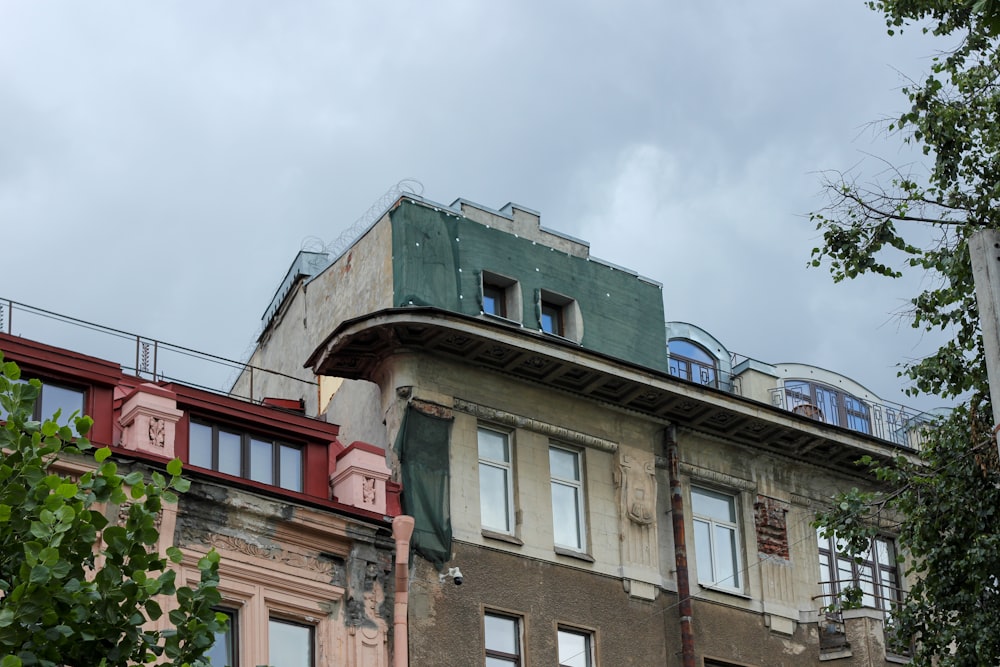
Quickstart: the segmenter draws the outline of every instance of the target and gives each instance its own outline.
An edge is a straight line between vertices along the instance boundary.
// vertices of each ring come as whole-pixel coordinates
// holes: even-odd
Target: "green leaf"
[[[173,458],[167,465],[166,469],[168,474],[172,476],[177,476],[181,474],[182,470],[182,461],[178,458]]]
[[[104,447],[99,449],[94,452],[94,458],[99,464],[109,457],[112,453],[109,447]]]

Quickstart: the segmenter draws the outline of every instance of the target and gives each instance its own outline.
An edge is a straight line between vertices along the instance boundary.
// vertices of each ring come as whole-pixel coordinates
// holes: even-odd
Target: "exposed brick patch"
[[[758,495],[754,504],[754,514],[759,554],[789,560],[789,549],[786,518],[789,505],[785,502],[762,495]]]

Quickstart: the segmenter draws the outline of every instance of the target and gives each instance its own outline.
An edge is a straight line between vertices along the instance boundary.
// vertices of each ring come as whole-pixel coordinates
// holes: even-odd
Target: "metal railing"
[[[820,401],[797,386],[781,386],[770,390],[772,404],[783,409],[829,424],[840,426],[871,435],[915,451],[919,450],[926,436],[926,427],[934,421],[932,415],[893,402],[877,402],[860,398],[830,389],[824,392]]]
[[[315,386],[316,382],[274,371],[145,336],[124,331],[6,299],[0,299],[0,332],[23,337],[31,340],[118,363],[124,371],[149,381],[174,382],[252,402],[258,402],[263,398],[254,394],[254,380],[264,375],[274,375]],[[248,374],[248,394],[237,394],[232,392],[232,377]]]

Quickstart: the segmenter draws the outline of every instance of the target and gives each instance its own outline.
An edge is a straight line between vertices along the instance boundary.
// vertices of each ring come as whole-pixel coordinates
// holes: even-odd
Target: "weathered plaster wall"
[[[410,607],[411,629],[411,665],[483,665],[483,614],[486,609],[523,616],[526,665],[557,665],[556,632],[560,624],[582,629],[599,629],[595,638],[597,664],[618,667],[648,667],[652,665],[680,665],[675,655],[679,650],[678,620],[673,596],[665,595],[654,601],[637,600],[628,596],[618,579],[459,542],[455,551],[455,562],[461,566],[465,579],[460,587],[448,581],[439,584],[437,574],[423,559],[417,558],[411,579]]]

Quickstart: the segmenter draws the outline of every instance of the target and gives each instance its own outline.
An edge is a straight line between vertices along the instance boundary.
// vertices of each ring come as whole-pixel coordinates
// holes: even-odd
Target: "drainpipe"
[[[684,522],[683,498],[679,475],[679,453],[676,435],[676,427],[672,424],[667,427],[664,435],[669,465],[669,480],[671,495],[671,509],[675,556],[676,577],[679,607],[681,638],[682,667],[696,667],[692,618],[692,611]]]
[[[392,531],[395,542],[396,554],[394,621],[393,646],[394,644],[393,667],[408,667],[408,628],[407,624],[408,608],[408,592],[410,539],[414,528],[414,518],[406,515],[395,516],[392,522]]]

